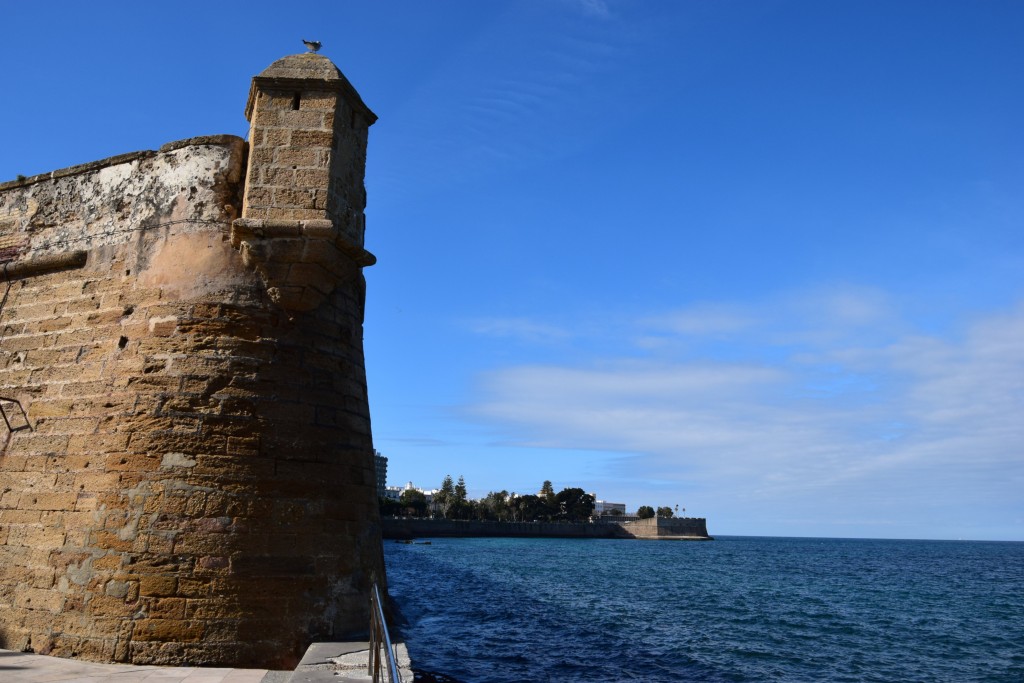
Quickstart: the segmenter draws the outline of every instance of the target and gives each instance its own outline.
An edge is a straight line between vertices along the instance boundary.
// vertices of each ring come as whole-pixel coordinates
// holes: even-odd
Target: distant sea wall
[[[707,531],[705,518],[652,518],[648,519],[617,523],[614,525],[620,527],[627,537],[656,540],[712,540]]]
[[[629,538],[652,540],[710,540],[704,518],[656,518],[618,523],[503,522],[402,518],[382,518],[383,538],[391,540],[408,540],[416,538],[453,537],[510,537],[533,538]]]

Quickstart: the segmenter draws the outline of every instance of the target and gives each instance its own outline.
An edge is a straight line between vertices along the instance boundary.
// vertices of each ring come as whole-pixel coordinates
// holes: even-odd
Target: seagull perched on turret
[[[303,39],[302,41],[305,46],[310,53],[314,53],[318,52],[322,45],[320,41],[310,41]]]

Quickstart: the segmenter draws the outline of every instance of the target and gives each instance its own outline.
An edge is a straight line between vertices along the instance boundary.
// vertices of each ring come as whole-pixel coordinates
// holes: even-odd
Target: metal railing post
[[[378,586],[375,582],[372,586],[370,601],[371,605],[368,667],[367,674],[371,676],[374,683],[378,683],[382,680],[381,671],[381,650],[384,649],[384,663],[387,673],[387,679],[389,683],[401,683],[401,678],[398,670],[394,648],[391,642],[383,612],[382,602]]]

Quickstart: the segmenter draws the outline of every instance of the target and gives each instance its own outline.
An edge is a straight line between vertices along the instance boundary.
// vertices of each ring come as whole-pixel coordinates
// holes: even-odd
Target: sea
[[[1024,682],[1024,543],[747,537],[721,537],[705,542],[618,540],[512,539],[428,539],[412,544],[385,542],[389,590],[401,613],[399,628],[416,669],[465,683],[578,682],[886,682]]]

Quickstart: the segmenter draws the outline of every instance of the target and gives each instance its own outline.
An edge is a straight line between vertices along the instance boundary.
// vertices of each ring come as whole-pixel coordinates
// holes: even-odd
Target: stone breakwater
[[[408,540],[416,538],[449,537],[571,538],[669,540],[713,540],[706,531],[706,518],[651,519],[622,522],[579,523],[539,522],[500,522],[403,518],[383,518],[382,523],[383,538],[391,540]]]

